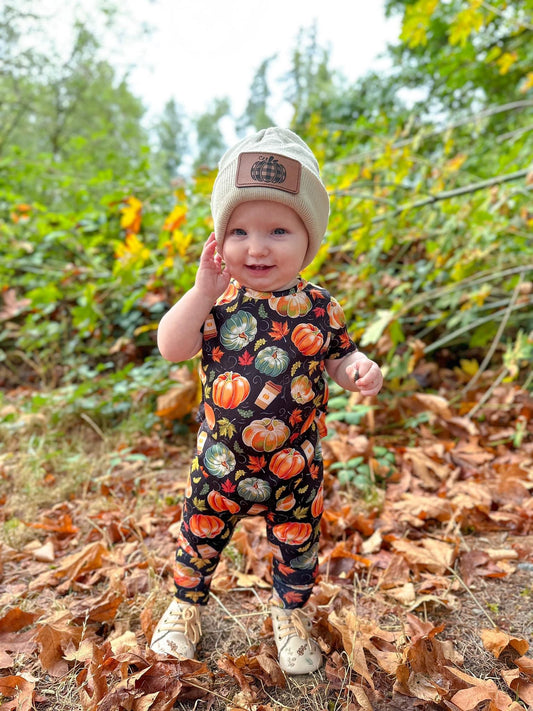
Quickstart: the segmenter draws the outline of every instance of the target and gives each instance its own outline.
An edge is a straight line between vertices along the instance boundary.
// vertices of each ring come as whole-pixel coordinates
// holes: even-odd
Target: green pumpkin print
[[[270,497],[271,491],[271,487],[266,480],[255,477],[250,477],[240,481],[237,487],[237,492],[244,500],[254,502],[264,502]]]
[[[291,567],[297,569],[308,569],[312,568],[316,564],[318,552],[319,544],[315,543],[309,550],[297,557],[292,559],[290,562]]]
[[[209,472],[214,476],[221,478],[229,474],[235,469],[236,461],[235,456],[227,446],[221,443],[217,443],[206,450],[204,458],[205,465]]]
[[[255,361],[255,367],[262,373],[272,376],[276,376],[281,374],[289,367],[289,357],[287,352],[275,346],[263,348],[257,355]]]
[[[257,333],[257,321],[254,316],[245,311],[240,310],[225,321],[221,329],[220,338],[221,344],[227,349],[236,351],[244,348],[254,340]]]

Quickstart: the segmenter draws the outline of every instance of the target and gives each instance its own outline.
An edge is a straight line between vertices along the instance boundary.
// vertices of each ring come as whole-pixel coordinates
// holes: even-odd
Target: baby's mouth
[[[272,268],[272,265],[256,264],[250,264],[252,265],[247,265],[247,268],[253,271],[258,271],[258,272],[262,271],[266,271]]]

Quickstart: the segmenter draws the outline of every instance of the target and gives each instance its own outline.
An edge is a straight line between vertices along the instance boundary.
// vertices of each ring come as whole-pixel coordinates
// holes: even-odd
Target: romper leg
[[[211,480],[205,473],[198,477],[199,468],[197,461],[193,466],[192,474],[184,502],[182,520],[179,534],[174,567],[175,596],[185,602],[204,605],[208,602],[211,580],[219,562],[221,553],[229,542],[240,517],[235,513],[237,509],[227,510],[212,509],[209,494],[220,487],[220,482]]]
[[[307,511],[304,516],[304,505],[298,508],[299,517],[290,516],[286,513],[272,512],[267,517],[267,536],[274,552],[273,567],[273,587],[284,608],[292,609],[304,606],[311,594],[318,572],[318,554],[320,531],[320,523],[323,507],[322,485],[318,486],[318,482],[313,482],[314,486],[308,499]]]

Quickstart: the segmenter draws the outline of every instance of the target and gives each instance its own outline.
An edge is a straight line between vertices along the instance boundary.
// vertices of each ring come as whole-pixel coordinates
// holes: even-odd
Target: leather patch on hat
[[[282,190],[296,195],[300,189],[301,162],[276,153],[247,152],[239,154],[235,183],[236,187],[267,187]]]

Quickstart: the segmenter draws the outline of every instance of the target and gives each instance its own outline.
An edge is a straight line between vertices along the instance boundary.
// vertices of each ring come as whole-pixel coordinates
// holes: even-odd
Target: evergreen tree
[[[176,177],[178,169],[182,164],[187,151],[187,140],[185,132],[184,117],[182,110],[177,105],[175,100],[171,99],[166,104],[163,112],[155,128],[155,132],[157,140],[157,148],[156,159],[161,165],[161,169],[163,173],[167,178],[171,179]]]
[[[268,103],[271,93],[268,83],[267,75],[271,62],[276,58],[275,54],[262,62],[256,72],[253,79],[250,89],[250,97],[244,112],[238,121],[236,127],[238,135],[244,135],[247,128],[252,128],[256,131],[272,126],[274,123],[268,112]]]
[[[197,146],[198,150],[196,159],[194,164],[196,168],[203,167],[214,168],[217,164],[220,157],[224,150],[226,145],[220,125],[221,120],[228,116],[230,111],[230,102],[228,98],[216,98],[211,104],[207,111],[195,120],[195,124],[197,136]]]

